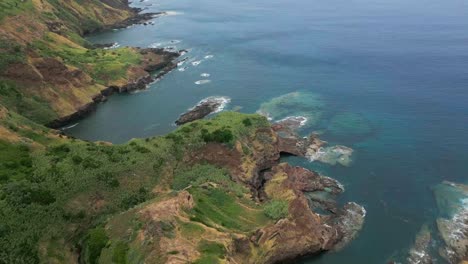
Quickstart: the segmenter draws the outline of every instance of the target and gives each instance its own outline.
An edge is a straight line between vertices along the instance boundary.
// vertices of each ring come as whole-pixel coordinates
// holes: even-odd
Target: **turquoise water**
[[[135,26],[127,29],[103,33],[89,38],[95,42],[146,47],[152,45],[173,46],[190,50],[187,56],[192,60],[202,60],[198,66],[189,65],[185,71],[173,71],[146,91],[130,95],[114,95],[94,113],[66,132],[80,138],[124,142],[131,138],[164,134],[174,129],[173,123],[181,113],[205,97],[217,95],[232,97],[228,108],[239,108],[243,112],[254,112],[274,98],[299,91],[301,100],[288,104],[287,110],[273,107],[276,119],[291,114],[309,114],[310,123],[301,132],[305,134],[317,130],[327,142],[353,147],[354,163],[348,167],[328,165],[289,157],[290,162],[317,170],[342,182],[347,190],[339,200],[357,202],[365,206],[368,213],[364,227],[358,238],[342,251],[304,260],[300,263],[385,263],[390,259],[402,260],[424,222],[432,225],[438,212],[431,188],[444,180],[466,183],[468,178],[468,15],[468,4],[462,0],[355,0],[299,1],[265,0],[201,0],[197,1],[171,0],[150,0],[134,5],[156,11],[171,11],[169,15],[155,19],[155,26]],[[209,83],[197,85],[193,82],[209,78]],[[209,73],[210,77],[200,77],[201,73]],[[209,54],[214,58],[204,59]]]

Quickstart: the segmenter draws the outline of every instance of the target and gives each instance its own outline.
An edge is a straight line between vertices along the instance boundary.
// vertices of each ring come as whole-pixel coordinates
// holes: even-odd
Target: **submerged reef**
[[[262,104],[257,112],[258,113],[265,116],[270,120],[277,121],[289,117],[302,117],[306,118],[307,124],[308,126],[317,124],[322,115],[325,104],[321,96],[308,92],[292,92],[272,99],[269,101]]]
[[[468,260],[468,185],[454,183],[449,181],[445,181],[434,188],[434,192],[439,210],[441,215],[437,220],[437,227],[441,237],[446,244],[439,249],[440,255],[446,259],[450,263],[458,263]]]

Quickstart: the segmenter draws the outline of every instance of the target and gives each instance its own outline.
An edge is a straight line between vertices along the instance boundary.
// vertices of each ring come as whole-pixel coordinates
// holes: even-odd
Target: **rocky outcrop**
[[[280,136],[283,126],[279,124],[274,124],[271,129],[259,129],[244,142],[238,142],[234,148],[218,144],[210,143],[188,158],[191,162],[206,162],[228,168],[234,180],[242,182],[250,186],[252,196],[260,201],[267,202],[271,200],[283,200],[288,202],[288,216],[274,223],[257,230],[250,236],[236,238],[232,243],[231,257],[238,263],[279,263],[330,250],[338,250],[344,247],[356,236],[363,226],[366,212],[363,207],[355,203],[348,203],[339,208],[333,198],[344,191],[343,186],[337,181],[301,167],[294,166],[284,163],[278,164],[281,151],[305,157],[305,148],[300,143],[307,142],[309,147],[314,142],[321,142],[317,136],[301,139],[292,134],[286,135],[291,131],[287,129],[282,132],[288,132]],[[324,193],[331,198],[326,200],[310,198],[309,194],[319,194]],[[250,154],[246,155],[241,146],[242,144],[250,146]],[[326,211],[328,214],[315,213],[316,209],[321,209],[320,212]]]
[[[176,125],[182,125],[186,123],[201,119],[213,113],[218,112],[223,110],[226,104],[230,102],[230,99],[227,97],[208,97],[199,102],[199,103],[182,115],[175,121]]]
[[[313,211],[305,194],[312,192],[326,192],[336,196],[344,190],[337,181],[300,167],[294,167],[283,163],[275,166],[265,173],[265,193],[269,199],[278,199],[288,201],[288,217],[280,220],[273,224],[257,230],[248,240],[241,240],[236,242],[235,253],[241,263],[281,263],[299,258],[303,256],[319,253],[323,251],[340,249],[352,240],[363,225],[365,210],[355,203],[349,203],[331,215],[321,215]],[[261,256],[252,254],[251,247],[255,248],[255,252],[262,252]]]
[[[157,17],[165,14],[165,12],[149,13],[138,13],[142,10],[140,9],[134,9],[135,15],[129,18],[114,24],[105,28],[109,28],[116,29],[125,28],[134,25],[143,24]]]
[[[312,134],[308,137],[300,137],[296,132],[298,128],[300,128],[302,123],[307,119],[303,117],[288,117],[273,124],[272,128],[278,135],[279,146],[280,152],[284,153],[308,158],[311,161],[317,161],[333,165],[340,164],[344,166],[349,166],[352,161],[351,157],[354,150],[348,147],[339,145],[333,146],[326,146],[327,142],[320,140],[316,134]]]

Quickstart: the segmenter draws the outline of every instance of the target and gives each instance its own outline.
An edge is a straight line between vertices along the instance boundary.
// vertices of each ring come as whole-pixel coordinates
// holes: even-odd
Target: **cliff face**
[[[0,243],[0,263],[142,263],[277,263],[307,255],[340,248],[350,241],[361,227],[365,211],[358,205],[350,203],[341,208],[335,204],[333,198],[344,190],[337,181],[308,170],[279,162],[279,137],[264,117],[227,112],[209,120],[201,120],[184,125],[167,136],[133,140],[124,145],[111,145],[107,143],[92,143],[69,139],[34,123],[2,107],[0,113],[0,213],[2,217]],[[328,199],[310,199],[310,195],[317,195]],[[316,208],[329,213],[315,213]]]
[[[135,10],[130,9],[124,0],[95,1],[91,0],[81,1],[28,0],[24,1],[7,1],[0,4],[3,8],[0,12],[0,51],[2,58],[0,65],[0,91],[2,95],[0,102],[23,115],[43,124],[60,125],[64,122],[92,110],[95,103],[103,99],[103,94],[109,94],[107,88],[112,87],[118,92],[127,91],[133,88],[143,88],[152,80],[148,71],[171,66],[171,62],[177,55],[155,50],[142,50],[134,48],[109,49],[95,48],[82,38],[83,34],[109,27],[117,23],[120,24],[137,15]]]

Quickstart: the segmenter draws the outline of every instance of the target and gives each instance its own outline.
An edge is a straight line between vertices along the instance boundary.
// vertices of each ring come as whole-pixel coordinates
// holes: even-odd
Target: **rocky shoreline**
[[[178,65],[173,61],[180,56],[180,52],[170,52],[163,49],[148,48],[139,50],[140,54],[145,55],[156,55],[161,57],[162,61],[157,63],[147,62],[141,65],[146,73],[145,75],[135,80],[130,80],[127,84],[119,86],[110,86],[102,90],[92,98],[93,101],[82,106],[75,112],[71,114],[54,120],[45,125],[50,128],[58,129],[83,118],[96,110],[98,104],[106,101],[108,97],[115,93],[130,93],[139,90],[146,89],[149,84],[161,78],[166,74],[173,70]],[[159,71],[155,76],[151,76],[151,72]]]
[[[98,104],[106,101],[108,97],[115,93],[130,93],[139,90],[146,89],[148,85],[155,81],[156,81],[177,67],[177,63],[173,61],[181,55],[181,52],[168,51],[160,48],[146,48],[144,49],[138,49],[141,55],[155,54],[162,57],[162,62],[157,63],[149,62],[142,63],[142,68],[148,73],[135,80],[130,80],[127,84],[119,86],[113,85],[103,89],[100,93],[93,96],[92,101],[82,106],[75,112],[66,116],[60,117],[46,124],[47,127],[57,129],[66,126],[83,118],[96,110]],[[128,27],[134,25],[144,24],[146,25],[149,20],[165,14],[165,12],[147,13],[141,13],[143,9],[130,7],[128,2],[126,2],[126,6],[132,11],[134,15],[124,20],[111,25],[108,25],[91,32],[83,32],[83,35],[94,33],[111,29],[119,29]],[[93,48],[108,48],[113,46],[115,44],[93,44]],[[155,76],[151,76],[151,72],[159,71]]]
[[[241,182],[250,187],[254,199],[262,203],[281,200],[288,202],[288,216],[257,230],[251,236],[240,236],[234,240],[229,250],[229,256],[236,261],[227,263],[258,263],[253,261],[255,252],[264,252],[259,263],[288,263],[310,255],[318,254],[322,252],[340,250],[356,237],[363,225],[366,214],[366,210],[361,206],[353,202],[346,203],[343,207],[338,205],[335,198],[343,192],[344,188],[338,181],[301,167],[280,162],[281,153],[288,149],[288,154],[305,157],[302,148],[308,146],[300,146],[297,142],[312,144],[318,140],[315,135],[303,140],[295,135],[290,137],[291,141],[283,142],[280,133],[285,131],[293,134],[294,127],[293,123],[288,123],[292,128],[283,124],[279,133],[277,124],[272,124],[270,128],[256,130],[255,136],[242,143],[238,143],[234,149],[230,149],[226,146],[213,144],[208,144],[199,151],[186,158],[189,163],[205,162],[227,168],[232,176],[234,181]],[[246,155],[240,144],[244,144],[254,147]],[[330,197],[326,199],[313,199],[314,195],[319,196],[323,194]]]
[[[147,13],[139,13],[144,10],[140,9],[134,7],[135,16],[129,18],[125,20],[111,26],[104,28],[107,29],[120,29],[128,27],[133,25],[137,25],[142,24],[146,25],[149,20],[156,18],[159,16],[167,14],[165,12]]]

